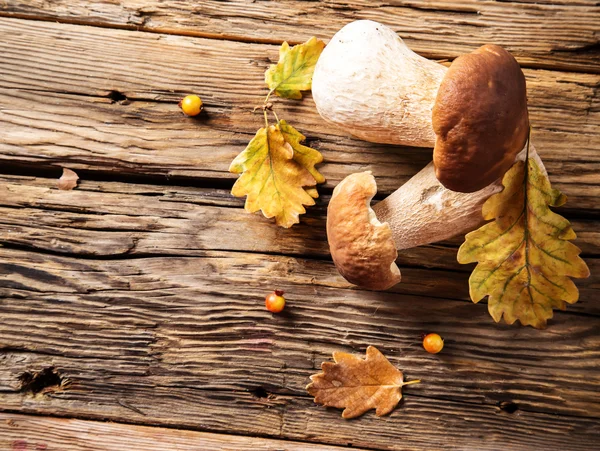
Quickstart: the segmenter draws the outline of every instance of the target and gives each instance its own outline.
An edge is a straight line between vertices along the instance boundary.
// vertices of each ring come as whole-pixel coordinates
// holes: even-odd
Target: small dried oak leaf
[[[61,190],[71,190],[77,186],[77,182],[79,178],[77,174],[73,171],[64,167],[62,176],[58,180],[57,186]]]
[[[395,408],[402,397],[401,388],[405,385],[421,382],[417,380],[404,383],[403,378],[403,373],[392,365],[381,352],[372,346],[368,346],[364,360],[351,354],[340,352],[333,352],[334,363],[325,361],[322,365],[322,373],[311,376],[311,382],[306,388],[309,394],[314,396],[316,403],[331,407],[343,408],[342,417],[347,419],[359,416],[371,409],[376,409],[376,415],[380,416],[388,414]]]

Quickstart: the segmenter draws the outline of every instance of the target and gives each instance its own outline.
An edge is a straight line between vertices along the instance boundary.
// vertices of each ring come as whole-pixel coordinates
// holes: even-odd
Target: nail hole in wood
[[[111,90],[108,95],[108,98],[111,99],[112,103],[118,103],[123,102],[128,100],[126,95],[116,90]]]
[[[257,398],[268,398],[269,395],[267,391],[262,387],[257,387],[257,388],[250,390],[253,396]]]
[[[64,383],[63,378],[53,367],[49,367],[37,372],[26,372],[19,376],[19,379],[21,383],[21,391],[35,394],[52,392],[61,389]]]
[[[499,403],[499,408],[503,411],[508,413],[511,414],[515,413],[518,409],[519,407],[516,403],[512,402],[505,401]]]

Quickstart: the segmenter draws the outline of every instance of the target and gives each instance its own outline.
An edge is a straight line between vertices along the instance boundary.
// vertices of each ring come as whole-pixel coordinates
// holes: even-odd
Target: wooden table
[[[600,444],[600,43],[600,7],[596,0],[482,1],[287,1],[2,0],[0,8],[0,450],[333,450],[342,448],[412,450],[592,450]],[[559,212],[572,221],[592,277],[577,282],[581,301],[554,316],[545,331],[493,323],[484,302],[474,305],[468,298],[469,267],[456,263],[458,239],[402,252],[398,260],[404,282],[385,294],[357,289],[340,278],[330,259],[324,230],[326,206],[333,186],[352,171],[373,170],[383,197],[401,185],[431,159],[431,149],[410,149],[364,143],[321,121],[310,96],[302,102],[275,99],[279,115],[293,123],[326,158],[320,170],[328,179],[317,206],[289,231],[258,215],[243,212],[243,201],[228,194],[236,176],[226,169],[261,125],[261,116],[250,112],[264,97],[263,72],[277,58],[280,41],[301,42],[314,34],[327,41],[342,25],[358,18],[369,18],[391,25],[415,51],[433,60],[451,59],[484,43],[502,44],[517,57],[527,78],[534,141],[554,183],[570,200]],[[390,417],[377,418],[372,412],[355,421],[342,420],[339,411],[316,406],[304,387],[334,350],[363,354],[368,345],[375,345],[410,378],[424,381],[407,389],[404,401]],[[206,104],[206,115],[196,120],[181,116],[176,102],[187,93],[198,93]],[[287,291],[288,307],[283,315],[272,315],[263,308],[264,295],[276,288]],[[444,352],[429,356],[421,349],[421,333],[434,330],[447,338]],[[55,188],[62,166],[78,171],[82,183],[72,192]]]

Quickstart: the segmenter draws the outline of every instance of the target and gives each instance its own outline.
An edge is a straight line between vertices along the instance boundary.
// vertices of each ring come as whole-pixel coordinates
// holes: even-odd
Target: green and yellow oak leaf
[[[275,65],[271,65],[265,73],[265,81],[271,91],[275,92],[279,96],[284,98],[301,99],[302,97],[301,91],[311,90],[312,79],[315,67],[321,53],[325,46],[324,42],[312,37],[307,42],[290,48],[287,42],[284,42],[280,48],[279,55],[279,62]]]
[[[315,205],[314,198],[318,197],[315,185],[324,181],[324,177],[313,167],[323,159],[318,151],[301,145],[299,141],[304,137],[283,120],[279,124],[261,128],[245,149],[231,162],[230,172],[242,174],[232,188],[232,195],[239,197],[247,196],[245,210],[252,213],[261,210],[266,218],[275,217],[278,225],[288,228],[299,221],[299,215],[305,213],[304,206]]]
[[[566,203],[566,197],[557,190],[551,188],[547,175],[542,172],[534,159],[528,157],[527,162],[519,161],[503,177],[504,190],[490,197],[482,207],[483,219],[493,221],[468,234],[458,253],[458,263],[479,262],[469,278],[470,296],[473,302],[478,302],[488,295],[488,310],[495,321],[499,322],[503,318],[510,325],[518,319],[523,325],[530,325],[536,328],[544,328],[554,309],[564,310],[567,303],[575,303],[579,296],[578,290],[570,277],[584,278],[589,276],[589,268],[579,256],[581,250],[571,242],[576,236],[569,222],[561,216],[551,211],[549,207],[557,207]]]

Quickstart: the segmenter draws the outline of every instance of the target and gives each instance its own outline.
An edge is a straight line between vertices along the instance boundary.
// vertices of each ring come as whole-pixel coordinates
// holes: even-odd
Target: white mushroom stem
[[[393,30],[386,26],[370,20],[359,20],[345,26],[333,36],[321,55],[316,66],[312,83],[312,94],[319,113],[327,121],[337,125],[358,138],[372,142],[423,147],[434,147],[436,137],[432,125],[432,111],[439,87],[447,71],[447,67],[422,57],[410,50]]]
[[[392,194],[372,208],[379,221],[389,225],[398,250],[411,248],[447,239],[473,230],[483,222],[482,213],[483,203],[492,195],[502,190],[502,182],[498,180],[480,191],[469,193],[456,192],[444,188],[436,178],[433,163],[428,165]],[[542,171],[546,172],[544,165],[532,144],[529,145],[529,157],[534,159]],[[526,159],[526,148],[517,155],[516,161]]]

